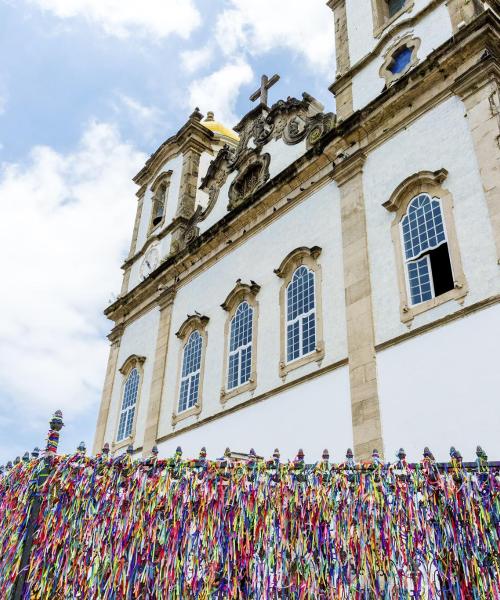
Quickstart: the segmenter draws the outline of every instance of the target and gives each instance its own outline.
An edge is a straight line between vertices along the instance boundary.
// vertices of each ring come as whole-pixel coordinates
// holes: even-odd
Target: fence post
[[[52,460],[57,451],[59,440],[59,433],[64,425],[62,413],[59,409],[55,413],[49,424],[50,428],[48,433],[46,449],[43,458],[44,465],[38,474],[33,497],[31,504],[30,513],[26,530],[19,570],[16,583],[11,596],[11,600],[22,600],[25,582],[29,571],[30,556],[35,532],[42,500],[40,494],[40,490],[52,470]]]

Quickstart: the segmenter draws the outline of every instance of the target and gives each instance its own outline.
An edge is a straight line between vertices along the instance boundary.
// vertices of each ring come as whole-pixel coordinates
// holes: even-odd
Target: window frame
[[[208,338],[207,331],[208,317],[197,314],[193,315],[189,315],[176,334],[180,341],[179,348],[177,381],[175,398],[172,416],[172,425],[174,426],[181,421],[193,416],[199,415],[202,411],[203,387],[205,368],[205,359],[207,348]],[[198,390],[198,397],[196,403],[191,407],[179,413],[179,405],[184,357],[184,352],[191,336],[196,331],[198,331],[202,340],[199,383]]]
[[[247,284],[242,283],[239,279],[235,286],[221,306],[227,313],[224,331],[224,350],[222,376],[222,383],[220,397],[221,404],[225,404],[229,400],[246,392],[250,392],[256,389],[257,385],[257,372],[256,367],[257,363],[259,304],[256,297],[260,290],[260,286],[254,282]],[[228,383],[230,351],[231,329],[238,308],[246,301],[253,311],[252,324],[251,357],[251,373],[249,381],[245,383],[229,389]]]
[[[276,275],[283,280],[280,291],[280,354],[279,371],[280,377],[284,378],[292,371],[312,362],[317,362],[319,366],[325,355],[325,349],[323,333],[322,281],[321,266],[317,260],[322,250],[319,246],[309,247],[301,247],[290,252],[275,271]],[[287,329],[288,321],[287,291],[296,271],[300,266],[305,266],[314,273],[315,311],[316,333],[316,342],[314,350],[291,361],[288,361]]]
[[[170,170],[159,175],[155,180],[151,186],[151,201],[150,206],[151,206],[149,218],[148,231],[148,237],[162,228],[165,222],[167,203],[171,182],[171,178],[173,171]],[[155,226],[153,223],[156,194],[164,184],[165,188],[165,194],[163,206],[163,213],[162,218]]]
[[[144,356],[139,356],[134,354],[128,357],[119,370],[122,376],[122,381],[120,389],[119,403],[118,408],[113,438],[112,451],[114,452],[133,443],[136,433],[137,418],[140,406],[142,386],[144,377],[144,370],[143,366],[146,359]],[[137,393],[135,403],[135,407],[132,427],[130,435],[121,440],[117,440],[121,416],[123,411],[122,409],[126,385],[131,373],[134,369],[137,371],[139,378]]]
[[[395,213],[391,226],[391,235],[396,257],[397,274],[400,296],[400,315],[401,321],[409,326],[416,316],[444,303],[453,300],[463,303],[468,292],[468,286],[463,269],[456,231],[453,213],[453,198],[451,194],[442,184],[446,180],[448,173],[444,168],[437,171],[422,171],[409,177],[398,186],[389,199],[382,205],[389,211]],[[412,305],[407,271],[407,262],[404,247],[401,223],[406,214],[412,200],[422,194],[427,194],[432,199],[439,199],[451,267],[455,285],[453,289],[418,304]]]
[[[379,70],[379,74],[385,81],[387,87],[391,86],[396,81],[405,75],[419,62],[418,55],[418,51],[421,44],[421,40],[411,34],[408,34],[386,50],[383,56],[384,60]],[[406,46],[411,52],[410,60],[407,64],[401,71],[394,73],[390,70],[390,67],[396,54]]]
[[[389,9],[387,0],[372,0],[373,28],[373,34],[375,38],[379,38],[385,30],[401,17],[405,12],[411,12],[414,6],[415,2],[414,0],[406,0],[405,4],[393,15],[389,17]]]

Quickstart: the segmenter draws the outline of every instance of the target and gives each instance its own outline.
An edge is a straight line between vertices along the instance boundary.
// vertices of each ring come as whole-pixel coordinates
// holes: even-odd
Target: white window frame
[[[286,362],[291,363],[301,359],[315,352],[316,348],[317,335],[316,312],[317,303],[316,296],[316,275],[314,271],[305,265],[299,265],[293,272],[291,280],[286,289]],[[289,295],[291,287],[294,285],[296,273],[305,268],[308,277],[312,273],[313,307],[306,312],[302,313],[291,319],[289,317],[290,308],[289,303],[290,300]],[[303,352],[303,336],[304,322],[309,319],[314,315],[314,347],[307,352]],[[289,328],[299,323],[299,354],[293,358],[289,359],[290,349],[289,344],[290,342],[288,334]]]
[[[400,221],[400,234],[402,253],[405,271],[405,278],[407,289],[409,306],[414,307],[433,299],[436,298],[434,287],[432,270],[430,260],[429,252],[439,247],[444,244],[448,244],[448,238],[446,226],[445,216],[442,203],[440,198],[436,196],[432,196],[426,192],[421,192],[413,197],[409,202],[407,206],[404,214]],[[406,253],[406,244],[403,229],[403,221],[409,217],[409,210],[415,200],[424,195],[432,202],[437,202],[439,206],[444,235],[444,240],[440,241],[437,245],[429,246],[411,258],[407,258]],[[416,263],[424,257],[426,257],[430,281],[431,295],[430,299],[421,300],[420,302],[413,302],[409,268],[409,263]],[[453,265],[451,259],[450,251],[448,246],[448,251],[451,268],[453,274]]]
[[[232,392],[250,382],[252,376],[253,354],[253,331],[254,309],[247,300],[243,300],[238,306],[232,319],[231,320],[228,344],[227,384],[227,390]],[[231,345],[234,328],[236,324],[236,320],[239,316],[239,312],[243,305],[247,305],[250,315],[246,326],[249,330],[248,339],[247,343],[236,347],[234,350],[231,350]],[[246,350],[250,352],[250,369],[248,374],[248,378],[243,381],[241,379],[242,370],[243,354]],[[237,358],[237,381],[236,385],[231,385],[231,359],[236,356]]]
[[[199,397],[201,374],[201,368],[203,352],[203,337],[199,330],[194,330],[189,336],[183,350],[183,357],[181,369],[181,373],[177,409],[179,415],[191,409],[197,405]],[[193,359],[193,363],[198,363],[197,369],[188,372],[184,375],[184,370],[185,364],[188,359],[187,352],[195,335],[199,338],[199,348],[192,351],[200,354]],[[185,407],[181,408],[183,385],[187,381],[187,403]],[[197,379],[197,383],[196,396],[191,404],[190,401],[191,393],[196,377]]]

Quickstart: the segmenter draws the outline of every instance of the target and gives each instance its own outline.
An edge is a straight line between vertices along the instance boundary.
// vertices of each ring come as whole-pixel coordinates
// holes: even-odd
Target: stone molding
[[[274,270],[275,274],[283,280],[279,293],[280,315],[280,354],[279,371],[280,377],[284,380],[290,372],[300,368],[309,363],[316,362],[319,368],[325,355],[325,347],[323,331],[323,318],[322,291],[323,283],[321,266],[318,260],[322,250],[319,246],[312,247],[300,247],[293,250],[286,256],[278,268]],[[314,272],[315,294],[316,342],[315,351],[292,361],[287,361],[287,290],[297,269],[303,265]]]
[[[136,436],[136,428],[138,415],[141,402],[144,374],[144,365],[146,357],[133,354],[129,356],[118,370],[122,376],[122,380],[120,390],[120,395],[118,401],[118,408],[113,431],[113,440],[111,444],[111,450],[113,453],[133,443]],[[129,374],[135,367],[139,374],[139,384],[137,392],[132,429],[130,435],[124,439],[117,442],[116,438],[118,431],[122,408],[125,387]]]
[[[415,316],[451,300],[455,300],[462,304],[469,290],[462,264],[461,255],[456,232],[453,211],[453,199],[451,193],[443,186],[448,174],[447,170],[443,168],[436,171],[422,171],[409,177],[402,182],[383,205],[386,209],[395,214],[391,227],[391,235],[394,249],[400,299],[400,317],[402,322],[410,326]],[[406,213],[409,203],[421,193],[425,193],[434,198],[438,198],[441,205],[447,240],[449,256],[454,279],[454,289],[419,304],[411,305],[408,289],[406,270],[401,235],[400,224]]]
[[[385,52],[383,56],[384,61],[380,68],[379,73],[380,77],[384,79],[387,87],[391,85],[397,80],[404,76],[409,71],[419,62],[418,53],[421,43],[419,38],[414,37],[413,33],[409,33],[402,38],[396,40]],[[411,49],[411,57],[409,62],[401,72],[396,73],[390,72],[390,66],[397,51],[405,47]]]
[[[259,304],[256,298],[261,288],[258,284],[253,281],[248,284],[243,283],[238,279],[235,286],[221,305],[222,309],[227,312],[227,316],[224,329],[224,350],[222,374],[222,381],[220,397],[220,401],[224,405],[231,399],[244,393],[255,390],[257,386],[257,372],[255,366],[257,363],[259,308]],[[252,350],[251,375],[248,382],[235,388],[229,390],[227,386],[229,357],[229,350],[231,327],[231,323],[240,304],[245,301],[253,308],[252,331]]]
[[[167,283],[175,281],[181,285],[201,270],[208,268],[217,258],[228,252],[245,237],[265,226],[271,220],[278,217],[317,188],[327,183],[329,171],[333,178],[339,180],[342,172],[351,167],[352,156],[361,157],[383,143],[401,129],[408,126],[422,114],[452,95],[453,77],[443,77],[443,73],[456,73],[455,80],[468,77],[468,72],[487,67],[488,61],[477,62],[476,57],[493,42],[500,20],[490,12],[486,12],[458,32],[454,39],[446,43],[383,93],[361,112],[354,114],[324,136],[317,145],[271,180],[243,206],[229,213],[201,236],[195,239],[182,253],[163,262],[152,280],[143,282],[114,303],[104,313],[118,323],[121,319],[133,320],[145,312],[155,299],[150,289],[160,281]],[[408,104],[412,104],[412,113],[407,110]],[[336,165],[331,172],[331,161]]]
[[[203,390],[205,366],[205,359],[208,341],[207,328],[209,317],[198,314],[188,316],[175,335],[178,337],[181,342],[179,349],[177,377],[176,392],[175,396],[171,422],[174,427],[180,422],[193,416],[197,416],[202,413],[203,399]],[[200,373],[198,393],[198,397],[197,401],[193,407],[180,413],[178,411],[178,407],[184,350],[187,342],[190,336],[194,331],[198,331],[202,337],[202,347]]]

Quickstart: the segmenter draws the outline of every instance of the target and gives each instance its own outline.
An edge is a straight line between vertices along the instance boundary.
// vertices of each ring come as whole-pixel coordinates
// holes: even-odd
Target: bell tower
[[[424,60],[438,48],[454,37],[457,32],[486,10],[493,10],[496,3],[492,0],[481,2],[477,0],[451,0],[439,2],[431,0],[329,0],[327,4],[333,10],[335,22],[336,78],[330,89],[336,98],[338,119],[343,121],[354,112],[363,108]]]

